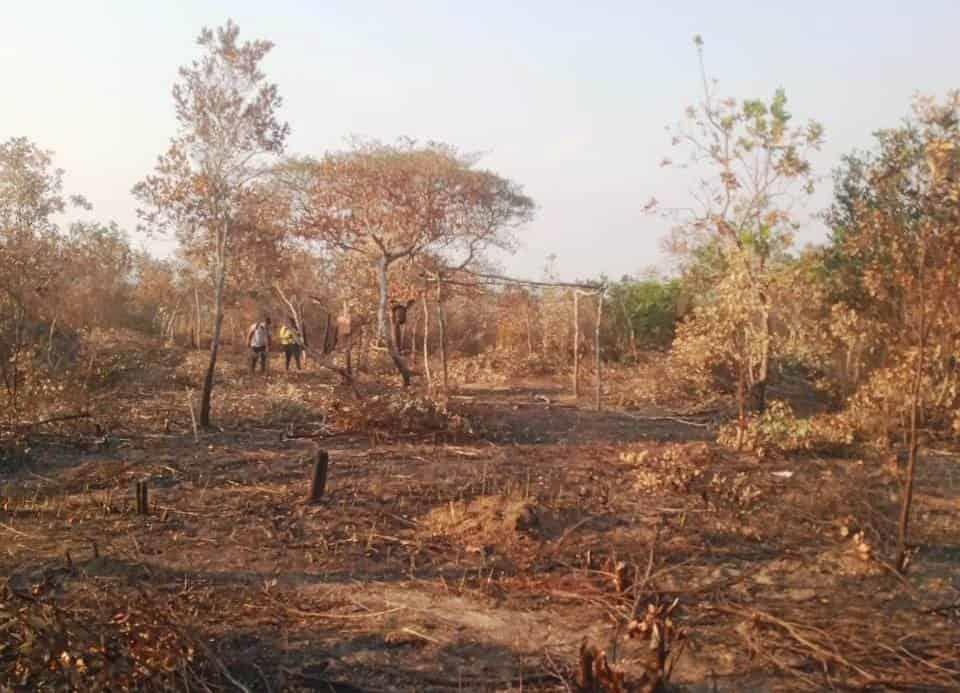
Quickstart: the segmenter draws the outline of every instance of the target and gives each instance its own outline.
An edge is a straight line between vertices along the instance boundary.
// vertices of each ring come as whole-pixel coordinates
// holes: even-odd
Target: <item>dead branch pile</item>
[[[347,431],[364,433],[381,432],[410,435],[446,432],[470,435],[472,431],[471,423],[467,418],[449,410],[446,405],[430,397],[417,395],[404,391],[373,396],[361,401],[338,402],[333,417],[336,427]]]
[[[56,600],[47,592],[49,580],[29,586],[29,593],[22,594],[8,584],[0,595],[0,678],[7,683],[0,686],[1,691],[24,690],[171,690],[196,687],[208,689],[218,676],[204,652],[205,645],[191,637],[164,617],[156,606],[142,596],[134,598],[113,594],[101,587],[89,587],[66,599]]]
[[[957,624],[944,620],[933,629],[927,622],[922,629],[903,616],[879,615],[875,609],[844,610],[841,615],[829,611],[805,612],[798,607],[793,610],[763,611],[745,606],[717,604],[711,610],[743,619],[737,631],[752,654],[796,679],[797,684],[807,690],[841,689],[874,690],[956,691],[960,685],[960,641],[957,637]]]

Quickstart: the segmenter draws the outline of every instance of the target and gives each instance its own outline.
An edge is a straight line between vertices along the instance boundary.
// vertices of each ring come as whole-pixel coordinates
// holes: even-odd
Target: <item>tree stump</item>
[[[588,645],[585,639],[580,648],[580,666],[576,680],[578,693],[619,693],[628,689],[624,685],[625,676],[621,670],[611,667],[607,659],[605,652],[593,645]],[[645,691],[650,689],[639,689]]]
[[[147,480],[143,480],[136,482],[136,511],[138,515],[149,515],[148,487]]]
[[[308,502],[311,504],[320,502],[324,494],[327,479],[329,460],[329,453],[325,450],[317,450]]]

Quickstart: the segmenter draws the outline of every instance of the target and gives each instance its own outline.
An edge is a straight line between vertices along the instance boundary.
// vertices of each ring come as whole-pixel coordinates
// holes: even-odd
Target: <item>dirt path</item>
[[[487,439],[504,444],[618,444],[645,441],[695,441],[712,440],[712,436],[702,420],[674,417],[667,411],[652,407],[642,412],[629,412],[607,408],[599,412],[594,410],[592,397],[585,397],[575,401],[568,384],[554,379],[526,379],[508,386],[491,386],[475,385],[463,388],[453,398],[457,405],[483,423],[483,434]]]

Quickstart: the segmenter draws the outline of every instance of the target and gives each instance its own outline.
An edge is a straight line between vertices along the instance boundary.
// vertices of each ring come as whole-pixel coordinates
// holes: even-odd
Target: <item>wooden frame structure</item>
[[[606,291],[605,284],[591,284],[526,280],[495,274],[475,272],[461,269],[459,273],[474,277],[477,281],[462,281],[444,277],[442,272],[423,274],[427,283],[436,283],[437,311],[438,323],[440,327],[440,349],[443,393],[447,393],[448,387],[443,305],[442,285],[447,284],[472,288],[484,286],[525,286],[539,288],[563,288],[570,289],[573,297],[573,318],[574,334],[572,391],[575,399],[579,400],[580,390],[580,326],[579,297],[584,296],[596,297],[596,314],[594,330],[595,371],[594,388],[594,409],[601,411],[602,380],[600,352],[600,335],[604,300]],[[426,369],[428,363],[426,322],[427,310],[426,295],[424,292],[424,363]]]

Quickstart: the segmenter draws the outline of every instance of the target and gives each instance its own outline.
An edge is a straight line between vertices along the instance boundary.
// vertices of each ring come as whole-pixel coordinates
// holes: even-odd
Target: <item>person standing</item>
[[[255,372],[258,359],[261,366],[261,372],[266,373],[267,357],[271,341],[270,330],[271,319],[267,316],[264,320],[254,323],[248,331],[247,339],[248,345],[251,351],[251,363],[250,368],[251,374]]]
[[[302,344],[300,336],[293,318],[288,318],[287,323],[281,326],[279,333],[280,341],[282,347],[285,355],[285,370],[289,372],[291,359],[292,357],[295,361],[297,370],[301,370],[301,360]]]

